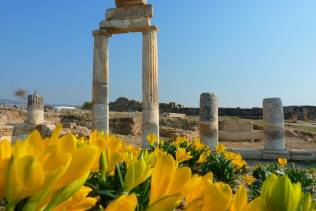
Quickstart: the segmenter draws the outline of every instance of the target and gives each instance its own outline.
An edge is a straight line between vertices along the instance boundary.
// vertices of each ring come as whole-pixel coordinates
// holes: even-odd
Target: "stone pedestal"
[[[202,93],[200,97],[200,138],[203,143],[206,144],[212,148],[216,147],[218,143],[218,100],[216,96],[214,94],[210,93]]]
[[[284,118],[283,107],[282,102],[280,98],[268,98],[263,100],[263,110],[264,132],[264,149],[269,150],[284,150],[285,148],[285,141],[284,122]]]
[[[43,123],[44,121],[44,112],[43,97],[35,94],[28,96],[27,111],[27,118],[25,121],[25,123],[33,125],[37,125]]]
[[[111,35],[105,30],[101,30],[93,31],[94,38],[93,75],[93,81],[92,112],[92,128],[100,131],[104,131],[105,133],[109,133],[109,67],[108,44],[108,40]]]
[[[153,133],[159,136],[159,113],[158,90],[158,64],[157,59],[158,55],[157,48],[157,26],[152,26],[147,28],[143,32],[143,51],[142,74],[142,92],[143,96],[142,109],[142,119],[143,141],[143,146],[147,146],[148,144],[146,137],[148,134]]]

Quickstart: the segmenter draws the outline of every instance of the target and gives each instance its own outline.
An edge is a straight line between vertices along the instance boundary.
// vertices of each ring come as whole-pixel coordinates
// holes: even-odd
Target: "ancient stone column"
[[[283,107],[282,102],[280,98],[268,98],[263,100],[263,110],[264,132],[264,149],[271,150],[284,150],[285,148],[285,143],[284,122],[284,118]]]
[[[33,94],[28,96],[27,109],[27,119],[26,117],[25,123],[33,125],[37,125],[43,123],[44,121],[44,112],[43,97],[35,94]]]
[[[94,40],[93,70],[93,82],[92,105],[92,128],[100,131],[104,131],[105,133],[109,133],[109,65],[108,44],[108,40],[111,35],[105,30],[101,29],[93,32]]]
[[[210,93],[202,93],[200,97],[200,138],[203,143],[213,148],[218,144],[218,100],[216,96],[214,94]]]
[[[156,26],[150,26],[143,31],[143,50],[142,73],[142,92],[143,96],[142,107],[142,127],[143,141],[143,145],[145,148],[148,144],[146,136],[151,133],[155,134],[159,136],[159,110],[158,87],[158,65],[157,34],[158,30]]]

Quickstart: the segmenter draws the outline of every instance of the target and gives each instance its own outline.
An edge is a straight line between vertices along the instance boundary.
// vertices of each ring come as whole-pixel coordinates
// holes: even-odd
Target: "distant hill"
[[[20,101],[8,99],[0,99],[0,105],[14,105],[21,106],[26,104]]]

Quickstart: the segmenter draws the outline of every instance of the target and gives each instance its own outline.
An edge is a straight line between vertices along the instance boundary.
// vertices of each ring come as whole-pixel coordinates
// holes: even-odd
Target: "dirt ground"
[[[296,122],[286,121],[286,149],[301,149],[316,150],[316,123],[311,121],[309,122]],[[186,135],[191,138],[198,137],[199,131],[198,132],[199,117],[170,118],[162,116],[160,120],[161,132],[161,138],[168,141],[173,139],[177,135]],[[11,108],[0,108],[0,125],[12,125],[22,123],[26,117],[26,113],[25,109]],[[87,122],[91,122],[90,112],[77,110],[76,112],[67,114],[68,113],[60,113],[52,111],[45,112],[45,120],[54,124],[60,122],[63,117],[72,116],[80,116],[80,118]],[[223,141],[221,142],[229,148],[242,148],[263,149],[263,141],[248,141]],[[110,118],[133,117],[140,117],[142,113],[138,112],[133,113],[125,112],[110,112]],[[130,143],[137,145],[141,145],[141,136],[123,135],[118,135]],[[245,120],[253,122],[256,128],[254,129],[262,129],[262,121],[258,120]],[[222,117],[220,120],[233,118],[236,119],[235,117]],[[85,124],[80,126],[86,126]]]

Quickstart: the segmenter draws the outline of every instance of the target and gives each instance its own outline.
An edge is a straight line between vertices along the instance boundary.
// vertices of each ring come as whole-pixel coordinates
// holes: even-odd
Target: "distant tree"
[[[85,104],[82,105],[82,109],[85,110],[92,110],[92,102],[91,101],[87,101],[83,103]]]
[[[15,97],[18,97],[16,98],[20,99],[25,103],[26,103],[28,95],[28,91],[22,88],[18,88],[20,89],[16,89],[14,93]]]

